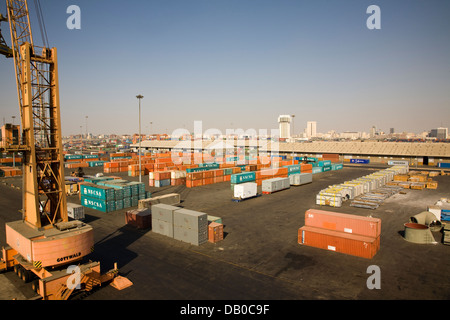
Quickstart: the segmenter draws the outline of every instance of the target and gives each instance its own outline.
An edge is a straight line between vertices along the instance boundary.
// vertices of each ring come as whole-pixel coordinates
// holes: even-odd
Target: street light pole
[[[144,98],[142,95],[137,95],[136,97],[139,101],[139,156],[139,182],[142,182],[142,178],[141,163],[141,99]]]
[[[293,127],[292,134],[292,162],[293,166],[295,164],[294,155],[295,137],[294,139],[295,132],[295,128],[294,124],[295,115],[292,115],[292,123]]]

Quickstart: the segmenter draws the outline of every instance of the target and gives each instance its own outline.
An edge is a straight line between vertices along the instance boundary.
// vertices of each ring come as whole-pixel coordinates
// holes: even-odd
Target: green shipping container
[[[284,167],[288,168],[288,175],[300,173],[301,167],[300,165],[289,165]]]
[[[123,199],[121,200],[115,200],[116,211],[117,210],[122,210],[123,208]]]
[[[312,173],[314,174],[323,172],[323,167],[313,167],[312,169]]]
[[[84,196],[97,199],[108,201],[115,200],[115,198],[114,189],[105,186],[97,185],[90,183],[82,183],[84,184],[80,184],[80,192],[81,196]]]
[[[106,213],[111,212],[116,210],[115,201],[108,201],[100,199],[92,198],[85,196],[81,196],[81,205],[93,209]]]
[[[331,171],[332,167],[330,166],[323,166],[323,172],[330,171]]]
[[[131,197],[124,197],[123,202],[123,207],[124,209],[128,208],[132,206],[131,203]]]
[[[254,172],[247,172],[243,173],[235,174],[231,175],[231,183],[234,184],[238,184],[248,182],[252,182],[256,180],[256,173]]]

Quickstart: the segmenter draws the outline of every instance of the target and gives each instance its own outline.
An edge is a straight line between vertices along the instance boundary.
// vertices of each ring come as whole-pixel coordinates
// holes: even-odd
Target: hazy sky
[[[178,128],[194,129],[194,121],[203,120],[203,129],[216,128],[224,132],[227,128],[256,129],[276,129],[278,114],[295,114],[295,133],[303,132],[307,121],[318,121],[318,132],[337,131],[369,131],[372,124],[387,132],[392,126],[397,131],[419,132],[441,126],[450,127],[450,0],[388,0],[335,0],[123,0],[40,0],[50,45],[58,48],[62,124],[64,135],[86,132],[86,115],[88,131],[95,134],[106,133],[138,133],[138,94],[143,94],[141,119],[142,133],[149,133],[152,121],[152,132],[169,133]],[[11,123],[12,115],[19,116],[13,61],[2,56],[0,60],[0,102],[2,118]],[[373,3],[381,8],[381,30],[369,30],[365,23],[371,15],[365,11]],[[81,8],[81,30],[69,30],[65,23],[70,16],[65,10],[73,4]],[[33,1],[29,1],[35,43],[42,44]],[[3,22],[2,28],[5,39],[10,43],[9,26]],[[0,12],[6,13],[5,3],[0,1]]]

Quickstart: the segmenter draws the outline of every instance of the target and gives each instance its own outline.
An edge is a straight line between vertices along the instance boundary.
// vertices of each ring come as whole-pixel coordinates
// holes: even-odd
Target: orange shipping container
[[[211,222],[208,226],[208,241],[212,243],[215,243],[219,241],[223,240],[223,224],[218,223],[214,222]]]
[[[381,232],[381,219],[378,218],[366,217],[361,216],[314,209],[308,209],[305,214],[305,225],[313,227],[320,228],[342,232],[366,236],[375,238],[380,236]]]
[[[201,172],[203,173],[203,179],[214,178],[214,171],[212,170],[209,170]]]
[[[157,180],[166,180],[171,178],[171,172],[169,171],[156,171],[158,172],[154,172],[154,179]]]
[[[380,237],[375,238],[324,229],[307,226],[304,226],[298,230],[298,243],[304,245],[322,249],[360,257],[368,259],[373,258],[380,248]]]
[[[217,183],[224,182],[224,178],[223,176],[219,176],[219,177],[212,178],[214,179],[214,183]]]

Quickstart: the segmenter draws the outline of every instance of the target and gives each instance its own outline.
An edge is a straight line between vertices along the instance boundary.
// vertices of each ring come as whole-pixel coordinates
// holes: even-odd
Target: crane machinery
[[[43,299],[56,300],[66,299],[77,289],[89,291],[94,287],[118,277],[117,267],[101,275],[99,262],[82,263],[82,259],[93,251],[94,243],[94,232],[91,226],[80,221],[69,221],[67,211],[62,143],[57,52],[56,48],[39,47],[35,45],[31,27],[27,0],[7,0],[7,18],[0,14],[0,22],[9,21],[12,48],[8,47],[0,32],[0,53],[14,60],[15,75],[21,120],[21,140],[4,145],[5,152],[21,152],[23,156],[22,220],[6,223],[6,241],[8,246],[2,249],[3,258],[0,262],[0,270],[12,268],[27,283],[34,278],[32,287]],[[73,279],[75,269],[77,278]],[[76,265],[78,269],[69,268]]]

